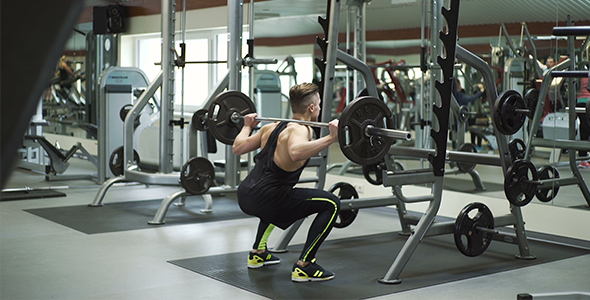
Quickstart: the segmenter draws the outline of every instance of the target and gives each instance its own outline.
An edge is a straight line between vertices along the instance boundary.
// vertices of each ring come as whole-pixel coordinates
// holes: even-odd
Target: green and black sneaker
[[[272,254],[268,251],[265,251],[265,252],[261,254],[257,254],[250,252],[248,256],[248,268],[259,268],[265,265],[271,265],[280,263],[280,259]]]
[[[314,258],[306,267],[302,267],[296,264],[293,266],[292,275],[292,281],[299,282],[318,281],[322,281],[329,280],[335,277],[335,274],[332,272],[324,269],[319,265],[315,263],[316,259]]]

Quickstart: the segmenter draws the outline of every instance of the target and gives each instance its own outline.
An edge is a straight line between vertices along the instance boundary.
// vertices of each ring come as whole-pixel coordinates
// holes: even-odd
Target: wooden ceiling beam
[[[120,4],[122,4],[125,8],[126,17],[132,17],[161,14],[161,0],[131,0]],[[193,10],[223,6],[227,6],[227,0],[186,0],[187,6],[186,4],[187,10]],[[83,23],[92,22],[93,18],[93,6],[88,6],[83,9],[77,22],[78,23]],[[179,0],[176,0],[176,10],[181,12],[183,1]],[[250,3],[250,0],[244,0],[245,3]],[[265,1],[269,0],[257,0],[257,2]]]
[[[367,41],[390,41],[401,40],[420,39],[420,28],[410,28],[408,29],[381,30],[367,31],[366,36]],[[324,34],[314,34],[312,35],[307,35],[283,37],[256,38],[256,45],[263,46],[284,46],[306,44],[315,43],[315,36]],[[497,37],[500,29],[500,24],[491,24],[488,25],[459,26],[458,32],[460,38],[485,37]],[[526,24],[531,35],[551,35],[555,22],[532,22]],[[509,23],[505,25],[510,36],[520,36],[521,23]],[[343,41],[346,35],[342,32],[338,38]],[[559,26],[565,26],[565,23],[560,23]]]

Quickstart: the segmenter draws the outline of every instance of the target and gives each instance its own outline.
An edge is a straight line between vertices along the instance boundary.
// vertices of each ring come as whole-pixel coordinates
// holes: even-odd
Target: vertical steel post
[[[243,9],[243,0],[228,0],[228,18],[229,22],[228,27],[229,34],[228,41],[228,57],[229,81],[228,90],[241,91],[241,81],[242,53],[241,55],[242,39]],[[227,145],[225,153],[226,160],[225,167],[225,184],[235,188],[238,184],[238,170],[239,157],[232,153],[231,145]]]
[[[332,115],[332,101],[331,101],[334,88],[335,69],[338,47],[338,42],[341,2],[340,0],[331,0],[330,9],[327,13],[329,17],[328,32],[328,36],[326,36],[327,43],[326,56],[326,66],[325,70],[322,107],[322,121],[327,122],[331,121]],[[320,152],[323,161],[318,168],[317,172],[319,180],[315,187],[323,190],[325,183],[325,176],[327,169],[327,158],[329,150],[329,146]],[[323,136],[329,134],[329,128],[323,127],[320,135]]]
[[[160,143],[159,156],[159,171],[162,173],[171,173],[173,169],[173,126],[170,121],[173,120],[175,87],[175,78],[174,73],[175,59],[174,55],[175,43],[174,37],[175,31],[175,1],[163,0],[161,9],[162,13],[162,17],[161,21],[162,25],[162,53],[162,64],[161,64],[163,76],[161,91]],[[132,158],[132,155],[127,157]]]

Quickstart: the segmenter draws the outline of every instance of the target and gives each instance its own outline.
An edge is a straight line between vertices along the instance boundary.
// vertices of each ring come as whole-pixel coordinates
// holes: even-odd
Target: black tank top
[[[300,168],[291,172],[285,171],[275,164],[274,159],[274,155],[277,145],[279,135],[286,127],[289,122],[280,122],[270,135],[264,147],[254,158],[255,166],[250,173],[240,185],[239,189],[240,194],[245,195],[259,197],[280,197],[291,191],[294,186],[299,180],[299,178],[308,161]]]

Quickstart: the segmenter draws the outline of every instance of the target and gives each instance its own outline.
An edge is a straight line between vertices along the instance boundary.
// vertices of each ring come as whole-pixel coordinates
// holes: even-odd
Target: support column
[[[161,90],[161,97],[160,140],[159,163],[159,171],[162,173],[171,173],[173,170],[173,125],[169,122],[173,120],[174,106],[175,84],[174,68],[175,64],[174,50],[175,51],[175,1],[163,0],[161,9],[162,13],[162,17],[161,21],[162,25],[162,64],[161,64],[163,75]]]
[[[228,57],[229,83],[228,90],[241,91],[241,81],[242,55],[241,51],[242,41],[243,7],[243,0],[228,0],[228,18],[229,22],[228,27],[229,34],[228,41]],[[225,153],[226,160],[225,167],[225,184],[235,188],[238,185],[239,157],[232,153],[231,145],[227,145]]]

